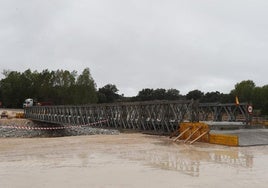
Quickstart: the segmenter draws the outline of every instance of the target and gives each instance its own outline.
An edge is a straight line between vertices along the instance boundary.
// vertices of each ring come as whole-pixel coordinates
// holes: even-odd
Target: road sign
[[[253,112],[253,108],[250,104],[247,109],[249,111],[247,112],[251,114]]]

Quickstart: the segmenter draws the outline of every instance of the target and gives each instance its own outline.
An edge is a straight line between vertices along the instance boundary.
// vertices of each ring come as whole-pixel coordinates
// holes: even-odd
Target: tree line
[[[92,77],[88,68],[86,68],[79,76],[76,71],[59,70],[53,71],[45,70],[41,72],[33,71],[33,72],[29,69],[21,73],[16,71],[4,71],[4,77],[0,82],[0,101],[2,101],[3,105],[7,107],[14,108],[22,107],[23,101],[27,98],[32,98],[39,101],[47,101],[51,102],[56,105],[67,104],[79,104],[96,103],[98,100],[96,88],[96,85]]]
[[[268,85],[257,87],[252,80],[246,80],[236,84],[233,89],[227,94],[221,93],[217,91],[209,92],[205,93],[197,89],[190,91],[185,95],[180,94],[179,90],[173,88],[169,89],[157,88],[158,89],[146,88],[140,90],[136,96],[131,97],[127,97],[118,94],[119,91],[115,84],[108,84],[103,87],[98,89],[94,80],[91,75],[89,68],[85,68],[80,75],[77,71],[59,70],[54,71],[44,70],[42,72],[32,71],[29,69],[23,72],[11,71],[3,71],[4,78],[0,80],[0,100],[3,106],[11,108],[21,108],[23,101],[27,98],[32,98],[37,101],[43,101],[50,102],[56,105],[73,105],[99,103],[108,103],[124,101],[125,102],[141,101],[160,100],[189,100],[191,99],[198,100],[203,103],[211,103],[215,102],[224,103],[234,103],[237,96],[240,102],[246,102],[252,104],[254,107],[255,111],[262,115],[268,115]]]

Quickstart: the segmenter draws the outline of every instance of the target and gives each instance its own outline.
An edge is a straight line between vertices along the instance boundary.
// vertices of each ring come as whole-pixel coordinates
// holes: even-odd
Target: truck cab
[[[34,104],[34,100],[30,98],[28,98],[28,100],[27,98],[23,104],[23,108],[30,107],[32,107]]]

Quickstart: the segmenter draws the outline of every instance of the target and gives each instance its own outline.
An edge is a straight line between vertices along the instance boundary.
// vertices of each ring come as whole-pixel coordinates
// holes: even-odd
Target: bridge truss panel
[[[103,128],[127,129],[131,129],[145,132],[170,133],[178,129],[179,123],[183,121],[189,121],[193,122],[198,121],[198,103],[195,101],[153,101],[149,102],[118,103],[104,104],[98,104],[78,106],[37,106],[25,108],[25,117],[33,120],[66,125],[92,125]]]
[[[200,121],[223,121],[238,122],[242,122],[249,123],[251,120],[251,116],[248,112],[248,104],[246,103],[242,103],[238,105],[237,105],[233,103],[226,104],[214,103],[200,103],[199,106],[199,113],[198,111]]]
[[[25,117],[33,120],[65,125],[89,125],[102,128],[129,129],[145,132],[155,132],[159,134],[162,133],[168,134],[178,130],[179,123],[184,121],[188,122],[209,121],[236,121],[250,123],[250,115],[247,110],[248,104],[243,103],[239,105],[231,104],[207,103],[200,103],[190,100],[192,101],[157,101],[143,102],[121,103],[101,104],[97,104],[77,106],[37,106],[25,108]]]

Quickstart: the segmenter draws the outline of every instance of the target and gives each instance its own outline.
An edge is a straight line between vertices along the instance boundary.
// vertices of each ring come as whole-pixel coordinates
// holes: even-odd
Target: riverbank
[[[119,134],[119,130],[106,129],[94,128],[90,126],[71,126],[65,125],[65,126],[54,124],[50,124],[32,121],[27,119],[5,118],[4,119],[0,119],[0,137],[23,137],[27,138],[42,137],[49,137],[72,136],[84,135],[107,134],[115,135]]]

